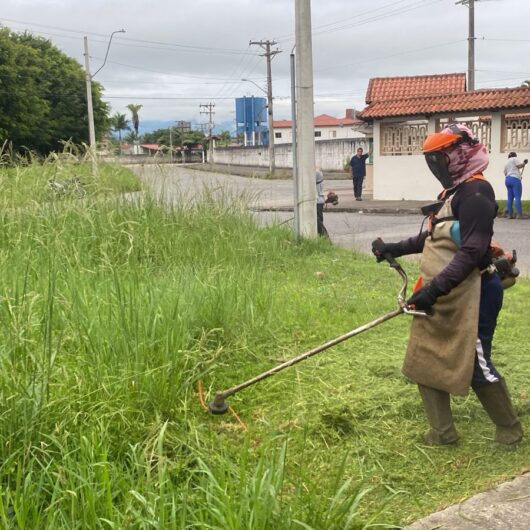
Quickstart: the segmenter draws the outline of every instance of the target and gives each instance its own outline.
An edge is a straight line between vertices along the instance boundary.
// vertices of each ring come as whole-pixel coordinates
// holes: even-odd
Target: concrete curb
[[[370,214],[379,214],[394,215],[398,214],[409,215],[422,215],[420,210],[418,208],[396,207],[341,207],[339,206],[324,210],[324,214],[331,213],[345,213],[343,212]],[[249,209],[253,211],[288,212],[293,212],[293,206],[251,206]],[[523,214],[521,220],[530,219],[530,214]],[[499,214],[496,219],[505,219],[504,215]],[[509,219],[513,221],[518,221],[515,219]]]
[[[526,474],[516,478],[512,481],[501,484],[490,491],[478,494],[462,502],[430,515],[406,527],[409,530],[431,530],[435,529],[452,530],[523,530],[529,528],[530,498],[530,474]]]
[[[375,214],[383,214],[394,215],[398,214],[415,215],[421,215],[421,212],[416,208],[402,208],[358,207],[359,208],[351,207],[341,207],[339,206],[324,210],[324,214],[333,213],[341,213],[348,212],[352,213]],[[264,206],[251,206],[249,209],[253,211],[288,212],[293,212],[293,207],[287,206],[268,207]]]

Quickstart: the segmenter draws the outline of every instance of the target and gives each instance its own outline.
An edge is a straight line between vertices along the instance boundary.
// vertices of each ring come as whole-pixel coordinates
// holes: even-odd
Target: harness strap
[[[446,200],[458,190],[462,184],[475,180],[481,180],[485,181],[487,180],[482,173],[477,173],[467,179],[457,186],[453,188],[445,189],[439,194],[438,199],[441,200]],[[448,220],[454,220],[454,216],[448,216],[440,218],[436,218],[436,214],[433,213],[429,216],[427,228],[430,234],[433,228],[437,223]]]

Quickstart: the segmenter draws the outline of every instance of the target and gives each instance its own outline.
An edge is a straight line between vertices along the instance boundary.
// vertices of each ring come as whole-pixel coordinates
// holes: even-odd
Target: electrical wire
[[[459,39],[459,40],[443,43],[436,45],[418,48],[414,49],[383,56],[380,56],[375,58],[358,61],[344,65],[338,66],[332,66],[315,71],[315,73],[326,71],[332,69],[340,69],[341,71],[345,67],[353,66],[361,64],[399,56],[426,50],[438,48],[453,45],[459,43],[466,42],[468,39]]]
[[[253,55],[259,55],[248,50],[227,48],[199,46],[179,43],[171,43],[159,41],[153,41],[145,39],[137,39],[129,37],[118,37],[113,40],[116,44],[120,41],[133,43],[149,44],[171,48],[177,48],[181,51],[192,51],[198,53],[203,53],[208,54],[215,53],[230,54]],[[5,21],[21,25],[40,27],[71,33],[88,36],[90,35],[98,37],[103,37],[108,38],[109,35],[98,33],[59,27],[55,26],[0,17],[0,21]],[[119,43],[124,46],[123,42]],[[108,41],[100,41],[105,43]]]

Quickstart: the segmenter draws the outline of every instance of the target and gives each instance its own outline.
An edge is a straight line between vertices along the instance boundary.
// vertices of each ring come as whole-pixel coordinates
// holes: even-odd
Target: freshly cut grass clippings
[[[202,379],[207,395],[240,382],[284,360],[394,309],[400,280],[391,269],[362,256],[334,248],[322,241],[294,244],[286,227],[259,229],[234,197],[219,202],[208,195],[178,207],[168,207],[148,198],[137,202],[113,199],[98,202],[89,196],[82,201],[51,201],[29,208],[6,208],[0,218],[0,395],[3,403],[0,418],[0,520],[5,528],[272,528],[357,529],[387,523],[392,529],[499,482],[528,465],[529,451],[526,441],[517,452],[498,454],[490,447],[493,429],[474,397],[454,400],[455,417],[462,437],[459,447],[437,449],[425,447],[420,441],[425,422],[416,388],[399,374],[409,323],[403,315],[248,389],[229,400],[250,428],[247,434],[228,416],[206,415],[197,399],[196,382]],[[524,310],[530,287],[522,280],[507,293],[493,354],[506,377],[525,425],[528,415],[527,377],[530,361],[525,349],[530,326]]]

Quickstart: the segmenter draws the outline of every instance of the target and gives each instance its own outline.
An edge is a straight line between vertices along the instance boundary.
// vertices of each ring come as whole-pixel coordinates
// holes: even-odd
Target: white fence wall
[[[374,121],[373,171],[373,197],[377,200],[434,200],[441,190],[441,186],[429,170],[421,153],[411,153],[407,155],[395,156],[385,156],[385,150],[382,144],[384,138],[380,121]],[[504,118],[498,113],[492,113],[492,118],[490,134],[491,150],[489,154],[489,165],[484,174],[494,189],[497,199],[506,199],[505,179],[503,169],[506,163],[508,154],[506,150],[506,135],[503,131]],[[522,160],[526,158],[530,159],[530,147],[526,145],[517,149],[518,158]],[[526,185],[526,175],[523,175],[523,199],[530,200],[530,185]],[[433,128],[428,132],[434,132]]]
[[[362,148],[368,153],[370,138],[353,138],[352,139],[322,140],[315,143],[315,164],[328,171],[342,171],[358,148]],[[248,166],[269,167],[268,149],[266,145],[257,147],[238,147],[216,148],[214,152],[214,163]],[[281,144],[275,146],[275,163],[278,168],[292,168],[292,144]]]

